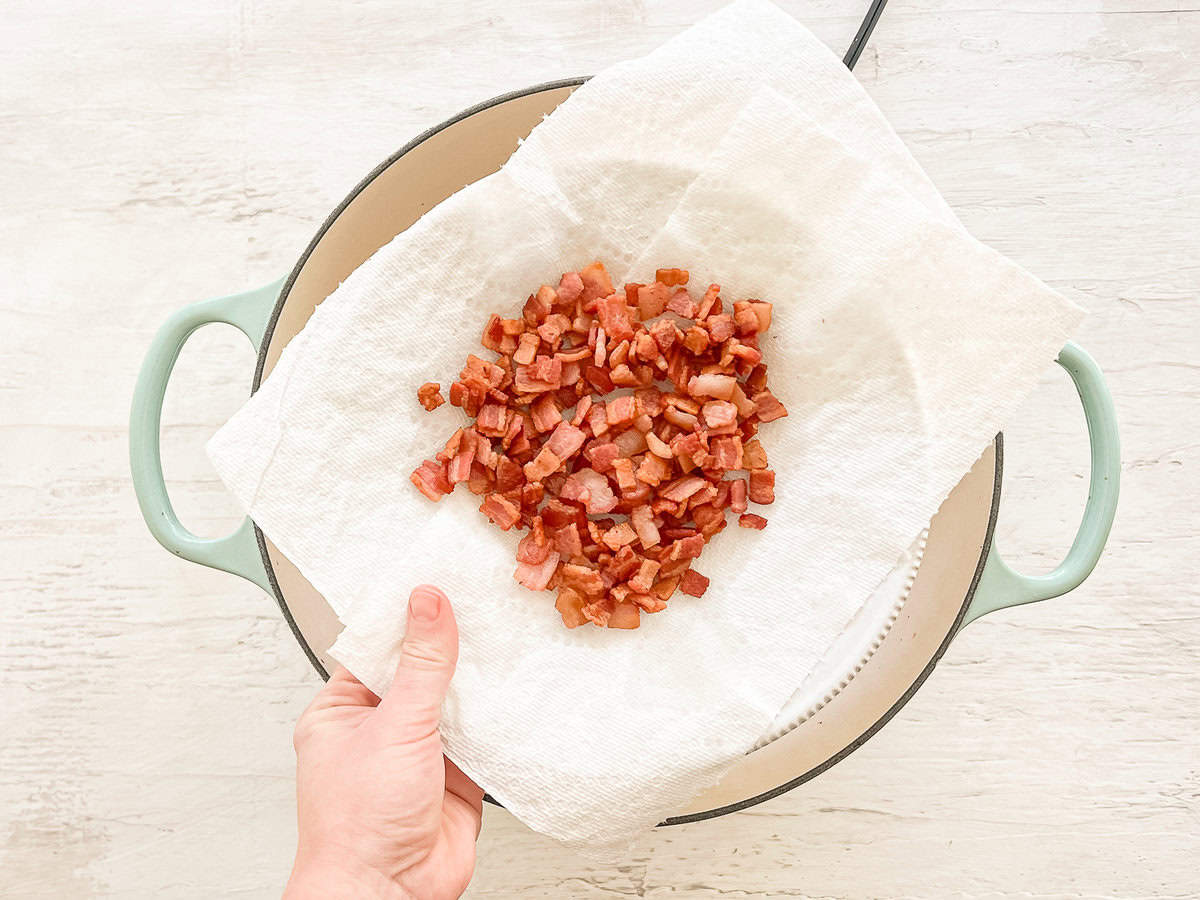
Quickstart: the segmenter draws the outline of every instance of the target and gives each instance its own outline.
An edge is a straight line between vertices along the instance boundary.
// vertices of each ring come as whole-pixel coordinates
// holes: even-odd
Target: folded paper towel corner
[[[676,812],[749,750],[1056,356],[1083,311],[968,235],[853,76],[803,26],[764,0],[738,0],[642,58],[614,66],[586,83],[534,130],[502,169],[442,202],[362,265],[320,306],[256,394],[209,442],[216,470],[261,528],[323,595],[345,627],[331,653],[377,693],[385,689],[398,656],[407,591],[420,581],[439,584],[450,597],[461,627],[460,664],[442,716],[446,753],[526,824],[563,841],[589,847],[619,844]],[[618,279],[646,281],[660,265],[690,268],[695,283],[719,282],[726,298],[759,297],[775,303],[775,321],[764,351],[789,414],[767,438],[780,475],[770,529],[756,534],[730,528],[704,555],[712,586],[703,599],[680,597],[637,631],[564,630],[550,600],[513,582],[514,535],[491,529],[464,491],[433,505],[410,486],[408,474],[437,447],[459,412],[449,406],[426,414],[414,400],[419,383],[453,378],[489,313],[599,257]]]

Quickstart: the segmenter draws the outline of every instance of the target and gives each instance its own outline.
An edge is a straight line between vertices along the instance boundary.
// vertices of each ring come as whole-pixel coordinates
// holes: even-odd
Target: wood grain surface
[[[481,0],[477,2],[220,0],[9,2],[0,7],[0,756],[0,895],[7,897],[272,897],[281,890],[295,841],[291,725],[319,684],[270,599],[247,583],[173,559],[144,529],[128,479],[126,424],[134,376],[154,329],[183,303],[264,283],[286,273],[320,222],[362,175],[418,132],[484,97],[642,54],[719,4],[719,0]],[[1122,504],[1107,554],[1089,582],[1066,598],[991,616],[966,630],[917,697],[870,743],[814,782],[744,814],[654,833],[619,867],[597,867],[531,834],[502,811],[488,810],[471,898],[732,897],[1194,897],[1200,895],[1200,415],[1200,10],[1169,0],[892,0],[856,72],[971,230],[1091,311],[1077,338],[1105,367],[1118,409],[1124,445]],[[999,540],[1020,568],[1044,572],[1066,551],[1086,495],[1086,438],[1077,404],[1063,373],[1051,372],[1007,434],[1007,470]],[[171,491],[184,520],[204,535],[227,531],[239,516],[203,457],[202,443],[247,395],[253,355],[231,327],[210,327],[188,343],[168,395],[163,439]],[[840,53],[854,34],[866,0],[787,0],[784,5]]]

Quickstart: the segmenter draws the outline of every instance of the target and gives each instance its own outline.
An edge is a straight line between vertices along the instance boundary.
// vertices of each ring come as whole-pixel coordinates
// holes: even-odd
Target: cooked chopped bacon
[[[743,446],[743,455],[745,468],[750,469],[762,469],[768,467],[768,461],[767,456],[760,442],[756,439],[745,442]]]
[[[683,318],[694,318],[697,311],[697,307],[695,302],[686,290],[679,289],[669,299],[666,306],[667,310],[676,314]]]
[[[558,469],[562,462],[548,447],[543,447],[535,458],[523,467],[525,478],[532,482],[541,480],[546,476]]]
[[[615,443],[609,442],[594,444],[584,451],[595,471],[605,473],[612,470],[615,460],[621,457],[621,451]]]
[[[688,270],[676,268],[664,268],[656,270],[655,277],[655,281],[668,286],[687,285],[690,276]]]
[[[546,445],[551,452],[561,460],[568,460],[578,452],[586,439],[586,432],[562,420],[551,435]]]
[[[626,341],[632,338],[635,332],[630,310],[623,293],[613,293],[597,301],[596,310],[602,329],[611,340],[618,342]]]
[[[765,390],[755,394],[752,398],[757,410],[759,421],[764,423],[773,421],[787,415],[786,407],[769,391]]]
[[[760,504],[769,504],[774,502],[775,471],[768,469],[752,470],[749,474],[749,499],[753,502]]]
[[[526,332],[520,336],[517,348],[512,357],[514,362],[521,365],[528,365],[534,361],[540,342],[537,334],[530,332]]]
[[[730,482],[730,499],[729,508],[735,513],[741,514],[746,512],[747,508],[747,485],[745,480],[740,478]]]
[[[597,261],[586,266],[578,273],[582,283],[582,297],[583,301],[594,300],[613,294],[613,284],[603,264]]]
[[[562,275],[557,292],[560,301],[567,306],[573,306],[582,295],[584,290],[584,285],[579,272],[567,272]]]
[[[531,416],[534,426],[538,432],[546,432],[552,430],[562,419],[561,413],[552,394],[542,393],[530,405]]]
[[[623,396],[610,399],[606,404],[605,409],[608,426],[621,426],[632,422],[636,415],[636,402],[634,396]]]
[[[417,392],[418,400],[422,407],[427,411],[431,411],[442,405],[445,401],[440,392],[440,385],[435,382],[428,382],[423,384],[419,387]]]
[[[705,425],[710,428],[716,428],[729,425],[736,425],[738,416],[736,406],[728,401],[720,400],[713,400],[705,403],[702,409],[702,414]]]
[[[568,587],[561,587],[558,592],[555,605],[556,610],[560,613],[564,624],[569,628],[574,628],[584,624],[588,621],[581,611],[585,601],[583,596],[577,591]]]
[[[617,499],[606,477],[590,469],[579,469],[569,475],[564,483],[560,496],[565,499],[579,502],[585,505],[587,512],[592,515],[607,513],[617,506]]]
[[[543,285],[525,302],[520,319],[490,315],[480,339],[495,361],[471,355],[449,389],[449,401],[474,421],[456,430],[434,459],[424,461],[410,476],[415,487],[435,502],[461,482],[483,499],[479,509],[501,529],[530,529],[517,545],[517,581],[530,589],[557,591],[556,608],[567,628],[587,624],[636,629],[642,613],[659,613],[676,590],[702,596],[710,581],[690,568],[707,543],[727,526],[726,510],[734,512],[741,527],[761,529],[767,520],[747,512],[748,503],[772,503],[775,477],[757,435],[760,426],[788,413],[768,388],[760,338],[771,326],[772,305],[755,299],[723,304],[720,286],[712,283],[698,300],[688,290],[688,270],[660,268],[650,284],[628,282],[618,291],[599,262],[562,275],[557,286]],[[417,400],[428,410],[444,404],[437,382],[420,386]],[[750,475],[729,480],[729,474],[747,470]]]
[[[453,486],[446,475],[446,465],[430,460],[426,460],[410,475],[410,480],[426,497],[437,502],[444,495],[453,491]]]
[[[519,562],[514,576],[515,580],[528,589],[537,591],[546,589],[556,572],[559,561],[559,553],[550,551],[540,563]]]
[[[501,494],[496,493],[487,494],[479,510],[484,513],[491,521],[503,530],[507,531],[519,522],[521,517],[521,510],[518,504]]]
[[[619,602],[613,604],[613,609],[607,622],[607,628],[636,629],[640,624],[640,607],[632,602]]]
[[[504,406],[492,403],[487,403],[480,408],[474,428],[481,434],[496,437],[502,437],[507,433],[509,410]]]
[[[725,401],[731,400],[737,382],[736,378],[730,375],[714,373],[694,375],[688,382],[688,393],[694,397],[710,397]]]
[[[680,592],[696,597],[701,597],[706,591],[710,583],[710,579],[698,573],[691,569],[687,569],[681,577],[679,585]]]

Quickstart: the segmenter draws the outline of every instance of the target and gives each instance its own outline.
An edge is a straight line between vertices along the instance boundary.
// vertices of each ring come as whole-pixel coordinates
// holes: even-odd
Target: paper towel
[[[253,518],[323,595],[347,626],[331,652],[376,692],[385,690],[396,662],[408,589],[423,580],[441,585],[453,602],[461,634],[460,663],[442,717],[446,750],[459,766],[532,828],[581,846],[618,842],[673,813],[749,749],[1050,363],[1081,311],[966,234],[852,76],[800,24],[762,0],[741,0],[643,57],[591,79],[532,133],[501,171],[451,196],[373,256],[321,305],[258,392],[209,443],[213,465]],[[774,389],[792,414],[764,427],[762,437],[779,477],[765,532],[728,528],[709,545],[698,567],[714,581],[703,599],[679,598],[635,632],[563,628],[549,594],[532,594],[512,582],[517,535],[500,533],[477,510],[478,498],[462,490],[433,505],[412,488],[407,476],[462,420],[452,406],[426,414],[414,400],[419,383],[453,379],[491,311],[515,313],[530,290],[598,257],[618,280],[648,280],[660,265],[690,268],[694,284],[718,281],[728,299],[757,296],[775,303],[775,322],[763,345]]]

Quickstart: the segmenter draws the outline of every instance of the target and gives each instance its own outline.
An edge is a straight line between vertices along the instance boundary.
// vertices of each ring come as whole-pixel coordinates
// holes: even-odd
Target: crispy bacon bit
[[[768,469],[752,470],[749,474],[749,500],[759,504],[769,504],[774,502],[775,471]]]
[[[710,285],[699,300],[689,293],[687,269],[659,269],[650,285],[630,282],[617,291],[599,262],[563,275],[556,286],[543,285],[525,302],[520,318],[489,317],[480,342],[496,355],[493,362],[471,354],[449,390],[449,401],[474,421],[456,430],[434,459],[423,461],[410,478],[416,488],[435,502],[461,482],[482,498],[480,510],[501,529],[530,529],[517,543],[515,580],[533,590],[556,590],[556,608],[568,628],[588,623],[617,628],[637,628],[642,614],[662,611],[675,591],[701,597],[710,581],[690,568],[707,543],[727,526],[726,509],[733,511],[742,527],[763,528],[767,520],[747,512],[748,504],[773,502],[775,474],[756,435],[760,426],[788,413],[768,388],[760,338],[771,326],[772,305],[755,299],[723,304],[719,285]],[[417,400],[428,410],[444,403],[437,382],[420,387]],[[730,473],[746,470],[750,475],[727,480]]]
[[[549,552],[541,563],[533,563],[519,562],[514,576],[515,580],[528,589],[537,591],[546,589],[556,572],[559,561],[559,554],[555,552]]]
[[[579,277],[582,283],[582,297],[583,301],[594,300],[611,295],[614,290],[611,279],[604,265],[598,261],[585,266],[579,273]]]
[[[669,286],[681,286],[687,284],[690,276],[688,270],[676,268],[665,268],[656,270],[655,280],[660,283]]]
[[[787,416],[787,411],[783,404],[769,392],[765,390],[754,395],[752,399],[756,407],[759,422],[766,423]]]
[[[585,624],[588,620],[581,611],[585,602],[583,596],[577,591],[568,587],[561,587],[558,592],[555,607],[560,614],[566,627],[573,628]]]
[[[698,573],[691,569],[687,569],[681,577],[679,585],[679,590],[684,593],[694,597],[702,597],[710,583],[710,579]]]
[[[419,387],[417,392],[418,400],[422,407],[427,411],[431,411],[446,403],[440,392],[440,385],[435,382],[428,382],[423,384]]]
[[[521,517],[521,510],[519,506],[507,497],[498,493],[487,494],[479,510],[484,513],[491,521],[503,530],[507,531],[519,522]]]
[[[738,514],[745,513],[747,509],[747,485],[745,479],[738,479],[730,482],[729,507],[733,512]]]

